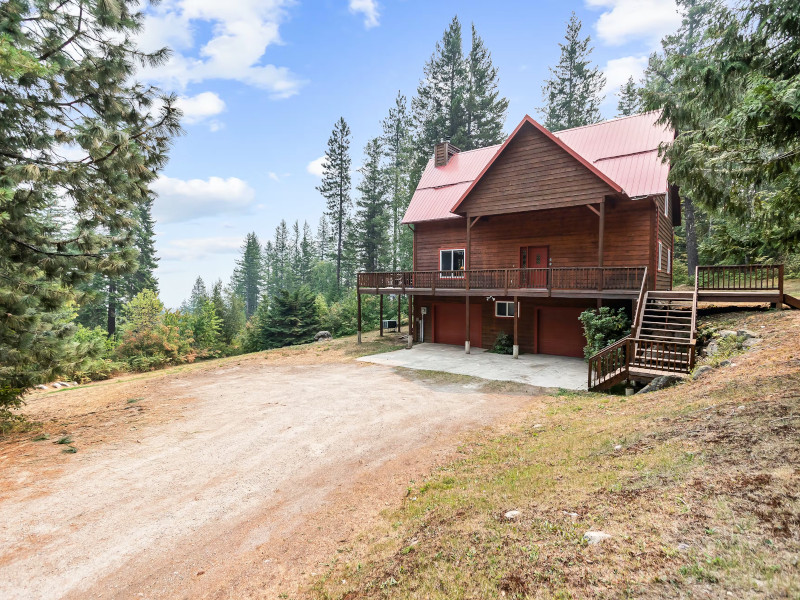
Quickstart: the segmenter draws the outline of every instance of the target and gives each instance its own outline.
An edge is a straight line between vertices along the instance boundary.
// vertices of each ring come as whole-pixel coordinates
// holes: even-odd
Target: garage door
[[[465,327],[466,315],[466,307],[464,303],[436,303],[434,307],[434,319],[433,323],[435,343],[460,345],[464,344],[466,337]],[[471,347],[481,348],[481,326],[482,318],[480,304],[470,304],[470,329]]]
[[[582,325],[578,317],[584,309],[568,307],[543,307],[538,309],[538,353],[565,356],[584,357],[583,350],[585,343]]]

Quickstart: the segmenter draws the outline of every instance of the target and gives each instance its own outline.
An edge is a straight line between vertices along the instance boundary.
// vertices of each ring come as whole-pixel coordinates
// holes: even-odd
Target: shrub
[[[493,346],[488,351],[492,353],[508,355],[513,354],[513,339],[507,334],[503,332],[499,333]]]
[[[615,309],[608,307],[602,307],[598,309],[589,309],[581,313],[579,318],[583,326],[587,344],[584,348],[584,354],[587,359],[598,351],[628,335],[631,329],[631,322],[623,308]]]

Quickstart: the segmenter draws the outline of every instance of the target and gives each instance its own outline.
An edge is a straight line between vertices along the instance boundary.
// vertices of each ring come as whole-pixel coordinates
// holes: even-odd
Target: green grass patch
[[[53,443],[61,445],[67,445],[72,443],[73,441],[72,437],[68,435],[67,435],[60,438]]]

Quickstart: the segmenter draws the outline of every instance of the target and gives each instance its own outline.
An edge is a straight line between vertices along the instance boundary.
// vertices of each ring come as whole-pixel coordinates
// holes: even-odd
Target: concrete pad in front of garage
[[[570,357],[536,354],[521,354],[517,360],[507,355],[493,354],[481,349],[473,349],[470,355],[465,354],[463,347],[441,344],[423,343],[414,346],[411,350],[406,349],[359,358],[358,360],[377,364],[421,370],[437,371],[470,376],[491,380],[516,382],[541,387],[587,390],[587,364],[583,359]]]

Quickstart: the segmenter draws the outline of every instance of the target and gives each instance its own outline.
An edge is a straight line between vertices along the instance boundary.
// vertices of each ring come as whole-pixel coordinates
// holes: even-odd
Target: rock
[[[709,356],[716,354],[719,348],[718,342],[712,340],[706,345],[704,349],[704,355]]]
[[[676,549],[681,552],[685,552],[689,550],[691,547],[689,544],[682,542],[677,545]]]
[[[69,385],[72,386],[77,386],[78,384],[77,382],[73,381],[69,382]]]
[[[41,385],[34,386],[36,387],[36,389],[42,390],[46,390],[49,388],[45,385],[39,384]]]
[[[333,338],[332,334],[328,331],[319,331],[314,337],[315,342],[316,341],[321,341],[330,340]]]
[[[746,339],[745,340],[742,345],[747,348],[749,348],[755,346],[761,342],[761,338],[751,337]]]
[[[623,446],[619,444],[618,444],[614,446],[614,450],[617,451],[618,451],[622,450]]]
[[[584,534],[583,538],[587,541],[589,545],[594,545],[598,544],[607,539],[611,538],[611,535],[606,533],[602,531],[588,531]]]
[[[511,521],[515,520],[521,516],[521,511],[517,510],[513,510],[509,511],[504,514],[504,518],[509,521]]]
[[[540,429],[544,427],[542,424],[536,423],[538,424],[534,424],[533,427],[535,429]]]
[[[726,359],[721,361],[720,362],[718,366],[720,367],[724,367],[731,366],[732,364],[732,362],[730,360]]]
[[[740,411],[745,409],[745,405],[739,405],[736,409]]]
[[[722,330],[718,332],[718,337],[726,337],[737,336],[737,332],[732,330]]]
[[[672,375],[666,375],[657,377],[651,381],[648,385],[641,389],[638,393],[643,394],[652,392],[667,388],[672,386],[679,382],[682,378]]]
[[[702,365],[695,370],[692,376],[692,379],[695,380],[699,379],[703,377],[713,370],[713,367],[706,365]]]
[[[745,329],[741,329],[736,332],[737,336],[744,338],[745,340],[748,339],[756,337],[756,336],[752,331]]]
[[[68,385],[66,383],[62,382],[54,382],[53,384],[52,382],[52,387],[58,389],[66,387],[68,387]]]
[[[579,518],[579,514],[574,512],[564,511],[562,511],[562,513],[568,516],[573,520],[575,520]]]

